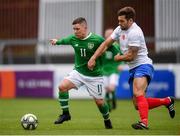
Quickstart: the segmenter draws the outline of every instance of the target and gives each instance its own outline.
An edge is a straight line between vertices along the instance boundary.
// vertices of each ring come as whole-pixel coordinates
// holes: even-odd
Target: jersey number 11
[[[80,48],[81,57],[86,57],[86,49]]]

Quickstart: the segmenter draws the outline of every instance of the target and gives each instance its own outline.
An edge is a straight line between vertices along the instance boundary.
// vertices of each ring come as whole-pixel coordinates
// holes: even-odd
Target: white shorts
[[[112,74],[109,76],[104,76],[104,86],[107,87],[111,85],[113,85],[117,86],[118,84],[119,77],[118,74],[112,73],[114,74]]]
[[[104,99],[105,93],[105,91],[103,81],[103,76],[99,77],[95,77],[85,76],[79,73],[78,71],[74,70],[71,72],[70,72],[68,76],[64,78],[67,79],[73,83],[77,88],[79,88],[84,85],[89,93],[91,97],[92,96],[93,98],[100,99]]]

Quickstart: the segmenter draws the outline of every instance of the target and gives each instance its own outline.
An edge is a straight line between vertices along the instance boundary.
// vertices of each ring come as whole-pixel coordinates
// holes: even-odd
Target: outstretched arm
[[[72,43],[71,44],[71,40],[73,36],[74,35],[70,35],[68,36],[63,38],[57,39],[51,39],[50,41],[51,45],[71,45]]]
[[[56,45],[56,42],[59,40],[55,39],[51,39],[50,41],[51,45]]]
[[[94,54],[90,59],[88,62],[88,67],[90,70],[94,70],[93,69],[96,63],[96,59],[103,54],[114,41],[111,37],[111,36],[107,38],[99,47]]]

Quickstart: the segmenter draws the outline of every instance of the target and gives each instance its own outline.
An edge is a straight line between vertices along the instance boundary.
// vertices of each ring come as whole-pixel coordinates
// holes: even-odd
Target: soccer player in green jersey
[[[101,57],[98,59],[95,67],[92,71],[88,69],[87,64],[89,60],[99,46],[104,40],[105,39],[101,37],[88,31],[87,24],[85,18],[79,17],[72,22],[74,33],[74,34],[68,36],[68,37],[60,39],[51,39],[50,41],[52,45],[70,45],[74,48],[75,56],[75,65],[74,69],[68,76],[63,79],[59,86],[59,102],[63,113],[59,116],[59,118],[53,123],[57,124],[61,124],[65,121],[67,121],[71,119],[71,115],[70,115],[68,102],[69,100],[69,96],[68,91],[73,88],[76,89],[84,85],[89,93],[94,99],[104,119],[104,124],[106,129],[111,129],[112,125],[109,116],[109,110],[108,106],[105,102],[104,99],[105,91],[103,81],[102,70],[101,66],[102,64],[101,60],[102,61]]]
[[[120,51],[119,44],[116,42],[113,43],[113,44],[116,49],[117,50],[112,50],[114,49],[110,47],[106,52],[105,52],[103,60],[103,66],[104,84],[106,92],[106,101],[109,107],[110,111],[112,110],[110,109],[115,109],[117,104],[116,105],[116,101],[115,90],[118,84],[119,76],[118,76],[120,73],[122,67],[119,65],[123,64],[122,60],[121,62],[114,61],[114,56],[121,52]],[[106,39],[112,34],[113,30],[112,28],[108,28],[107,30],[106,28],[104,35],[105,39]]]

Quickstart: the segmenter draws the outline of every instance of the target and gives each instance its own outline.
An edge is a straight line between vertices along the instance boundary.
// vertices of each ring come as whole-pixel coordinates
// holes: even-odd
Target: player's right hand
[[[56,45],[56,42],[59,40],[55,39],[51,39],[50,41],[51,45]]]
[[[94,60],[92,56],[88,62],[88,68],[91,70],[93,70],[94,66],[95,68],[96,63],[95,58]]]
[[[119,52],[118,54],[114,56],[114,60],[116,61],[120,61],[120,56],[121,56]]]

